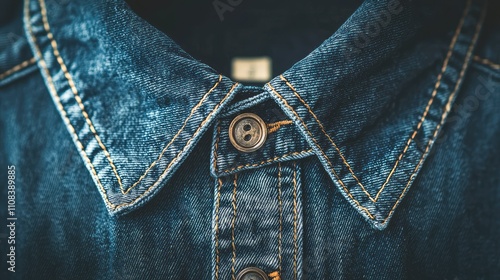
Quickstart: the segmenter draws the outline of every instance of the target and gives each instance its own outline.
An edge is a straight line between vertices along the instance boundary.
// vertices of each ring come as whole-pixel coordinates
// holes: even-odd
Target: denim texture
[[[218,23],[219,17],[197,33],[174,33],[172,38],[139,16],[124,1],[4,0],[5,12],[0,12],[0,34],[8,34],[0,43],[0,185],[7,183],[7,165],[16,166],[16,273],[7,271],[7,228],[0,230],[0,279],[234,279],[240,270],[253,266],[284,279],[498,279],[500,273],[500,40],[499,5],[480,0],[446,1],[366,0],[334,27],[333,35],[291,27],[253,39],[245,39],[241,54],[253,55],[256,48],[274,54],[273,79],[262,85],[240,83],[227,77],[226,51],[234,45],[214,43],[220,50],[190,45]],[[269,135],[262,149],[244,154],[233,147],[229,138],[229,123],[240,113],[256,113],[267,123]],[[7,216],[7,189],[2,187],[0,209],[2,220]],[[238,10],[223,19],[228,26],[248,26],[242,18],[232,22]],[[288,20],[306,23],[318,16],[318,11]],[[274,23],[291,13],[291,7],[268,7],[283,10]],[[272,36],[282,43],[273,46]],[[303,59],[294,59],[306,51]]]

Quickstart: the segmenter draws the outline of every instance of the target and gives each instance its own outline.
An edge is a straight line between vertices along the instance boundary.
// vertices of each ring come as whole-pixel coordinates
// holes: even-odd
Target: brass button
[[[265,272],[258,268],[254,267],[247,267],[239,272],[237,276],[236,280],[267,280],[269,279]]]
[[[229,137],[232,144],[237,150],[244,152],[251,152],[257,150],[264,145],[267,137],[267,127],[264,121],[260,117],[255,114],[251,113],[244,113],[235,117],[231,123],[229,127]]]

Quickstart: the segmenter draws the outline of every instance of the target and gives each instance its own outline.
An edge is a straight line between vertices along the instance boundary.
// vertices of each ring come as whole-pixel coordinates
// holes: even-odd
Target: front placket
[[[296,161],[288,161],[216,178],[215,182],[213,218],[213,246],[214,250],[213,267],[213,279],[301,279],[302,249],[302,214],[300,168]],[[265,272],[265,278],[258,272]]]

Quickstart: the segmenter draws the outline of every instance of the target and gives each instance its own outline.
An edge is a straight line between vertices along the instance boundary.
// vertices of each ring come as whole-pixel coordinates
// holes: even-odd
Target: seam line
[[[183,124],[176,134],[174,135],[170,141],[164,148],[155,161],[154,160],[146,170],[143,175],[141,175],[137,182],[136,182],[123,193],[127,194],[132,189],[138,185],[145,177],[149,172],[158,162],[162,158],[164,154],[167,150],[182,132],[187,125],[187,123],[194,114],[198,108],[202,105],[205,100],[209,95],[220,83],[222,79],[222,75],[219,75],[218,81],[212,86],[209,91],[205,93],[205,94],[200,100],[197,105],[194,106],[191,111],[187,118],[185,120]],[[123,192],[123,188],[122,191]]]
[[[222,103],[229,97],[238,84],[239,83],[235,83],[231,88],[224,98],[216,105],[212,111],[206,118],[199,126],[195,133],[193,135],[188,141],[184,147],[169,164],[156,181],[144,192],[138,197],[131,202],[129,203],[124,203],[116,206],[116,208],[122,207],[133,204],[151,190],[161,179],[161,178],[170,168],[184,152],[201,129]]]
[[[19,64],[0,74],[0,80],[2,80],[8,76],[9,76],[35,63],[36,61],[35,57],[33,57],[29,59],[24,61]]]
[[[215,261],[215,279],[218,280],[219,278],[219,264],[220,260],[219,251],[219,238],[218,240],[219,234],[219,212],[220,202],[221,192],[222,182],[221,178],[218,178],[218,184],[216,200],[215,221],[215,252],[216,256]]]
[[[305,123],[296,112],[293,107],[291,107],[288,103],[276,90],[269,82],[267,84],[275,96],[282,101],[282,104],[286,106],[295,116],[300,122],[306,131],[313,141],[318,150],[321,154],[328,164],[330,169],[334,175],[336,179],[343,188],[348,196],[356,203],[359,208],[366,212],[368,216],[372,219],[374,219],[374,217],[369,210],[361,205],[358,200],[354,198],[338,175],[329,159],[323,151]]]
[[[440,122],[435,129],[432,137],[429,141],[424,152],[421,157],[417,165],[410,176],[409,180],[406,185],[395,204],[394,204],[389,213],[382,223],[383,225],[392,214],[409,187],[413,177],[414,177],[422,164],[425,157],[428,153],[431,146],[434,142],[440,130],[444,123],[447,116],[451,110],[451,104],[456,94],[463,79],[472,54],[473,49],[477,41],[486,13],[486,3],[482,10],[480,18],[476,26],[475,34],[471,43],[469,46],[464,63],[460,72],[459,78],[455,85],[454,89],[452,93],[449,97],[442,114]]]
[[[203,103],[212,91],[219,85],[222,80],[222,75],[219,74],[218,81],[207,91],[196,105],[191,109],[190,113],[179,130],[172,138],[168,144],[164,148],[155,161],[154,160],[136,182],[127,189],[125,189],[117,170],[106,147],[100,138],[91,120],[86,111],[75,84],[72,77],[67,68],[59,52],[57,43],[51,31],[47,16],[47,12],[44,0],[39,0],[42,16],[44,28],[51,43],[53,50],[55,56],[73,93],[83,115],[88,125],[99,145],[103,151],[117,179],[122,194],[127,194],[143,180],[149,172],[161,159],[167,150],[182,132],[186,126],[189,120]]]
[[[423,161],[423,159],[431,144],[435,139],[437,132],[442,125],[446,116],[451,108],[451,103],[461,81],[462,80],[470,58],[473,47],[477,40],[485,14],[485,8],[483,8],[482,14],[480,19],[476,26],[476,31],[473,39],[471,43],[462,68],[459,79],[456,83],[455,88],[449,98],[449,100],[445,107],[446,114],[443,114],[441,122],[436,128],[432,138],[429,141],[426,150],[423,154],[413,173],[411,174],[407,184],[400,196],[391,209],[388,215],[381,223],[382,224],[386,223],[401,199],[404,195],[410,183],[418,168]],[[297,118],[302,124],[310,136],[329,165],[332,172],[347,194],[371,219],[374,220],[375,218],[368,209],[362,206],[352,195],[340,179],[328,158],[308,129],[305,123],[295,111],[269,82],[268,85],[272,91]]]
[[[70,121],[64,108],[58,95],[51,76],[40,49],[37,43],[36,37],[34,36],[30,20],[29,0],[24,0],[24,15],[29,35],[33,41],[36,54],[39,58],[39,62],[41,67],[44,71],[47,77],[49,92],[53,97],[66,125],[70,131],[70,133],[74,138],[77,146],[86,161],[90,167],[92,173],[97,182],[99,188],[104,197],[105,202],[109,207],[114,208],[114,207],[109,201],[107,194],[102,185],[96,171],[83,147],[75,130]]]
[[[294,246],[294,254],[293,258],[294,264],[294,279],[296,280],[298,276],[297,273],[297,260],[298,248],[297,237],[298,233],[297,222],[298,218],[297,211],[297,191],[296,170],[296,163],[294,160],[293,165],[293,197],[294,219],[293,217],[294,225],[294,230],[293,236]]]
[[[103,151],[117,179],[120,186],[122,185],[121,178],[118,173],[113,161],[106,147],[100,138],[95,128],[86,111],[82,100],[79,95],[78,91],[72,77],[69,72],[59,52],[57,43],[51,31],[50,26],[48,21],[47,12],[44,0],[38,0],[40,5],[43,24],[45,30],[52,47],[54,56],[59,64],[69,85],[80,108],[81,112],[85,119],[91,131],[94,135],[94,137]]]
[[[437,91],[441,84],[442,77],[446,70],[458,37],[462,30],[465,18],[470,10],[471,0],[468,0],[463,14],[457,27],[453,38],[451,42],[444,62],[440,73],[438,76],[435,86],[431,95],[431,99],[429,100],[424,112],[416,128],[407,142],[402,152],[399,156],[386,180],[382,186],[378,191],[375,199],[377,200],[387,184],[394,173],[400,161],[404,155],[408,150],[409,146],[416,136],[427,116],[431,106],[434,100],[437,95]]]
[[[500,70],[500,64],[495,63],[488,59],[480,57],[477,55],[476,54],[473,58],[473,60],[480,63],[488,66],[495,70]]]
[[[281,164],[282,163],[278,162],[278,204],[279,222],[278,243],[278,271],[280,276],[282,273],[282,222],[283,218],[282,207],[282,177]]]
[[[232,259],[231,274],[232,280],[235,280],[235,270],[236,256],[235,235],[235,226],[237,214],[237,200],[236,202],[237,196],[237,174],[234,175],[233,186],[234,184],[233,191],[232,203],[233,211],[233,216],[231,224],[231,234],[232,254]]]
[[[247,167],[256,167],[265,164],[273,162],[291,156],[300,155],[308,153],[312,151],[312,149],[307,149],[309,150],[298,151],[285,154],[281,156],[277,156],[273,158],[270,158],[261,162],[252,164],[250,163],[242,165],[232,168],[224,170],[223,173],[228,173],[237,170]]]
[[[203,126],[218,108],[230,95],[239,83],[235,83],[224,97],[213,109],[209,114],[202,122],[183,148],[169,164],[156,181],[145,191],[139,196],[132,201],[119,204],[115,204],[111,203],[93,165],[85,151],[84,147],[81,143],[76,133],[76,131],[70,122],[66,112],[61,102],[56,90],[48,68],[42,56],[42,54],[32,30],[29,9],[29,0],[25,0],[25,19],[31,37],[34,43],[37,54],[40,59],[40,63],[46,74],[50,90],[65,121],[70,130],[70,132],[75,138],[78,147],[81,151],[90,168],[92,173],[96,179],[98,186],[102,193],[106,204],[107,205],[114,210],[133,204],[152,190],[161,179],[161,178],[169,169],[186,149]]]
[[[217,153],[219,140],[220,134],[220,122],[221,121],[217,120],[217,126],[216,139],[214,145],[214,153],[213,151],[214,160],[213,167],[215,172],[217,173],[218,170],[217,165],[218,155]]]
[[[299,100],[306,108],[311,114],[318,124],[323,133],[329,140],[341,158],[344,164],[348,169],[350,171],[351,175],[356,181],[366,195],[374,202],[375,202],[371,196],[366,190],[352,170],[350,166],[338,147],[329,135],[325,130],[324,127],[317,117],[315,113],[311,110],[310,106],[304,101],[295,89],[286,78],[282,75],[280,75],[280,79],[285,82],[287,86],[291,89],[294,94]]]

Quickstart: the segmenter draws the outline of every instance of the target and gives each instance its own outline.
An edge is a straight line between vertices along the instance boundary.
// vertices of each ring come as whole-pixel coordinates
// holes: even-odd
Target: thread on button
[[[268,274],[268,275],[270,279],[271,280],[281,280],[281,279],[280,275],[278,271],[275,271]]]
[[[278,131],[281,126],[293,124],[291,120],[282,120],[284,121],[280,121],[272,123],[267,124],[268,132],[268,133],[272,133]]]
[[[258,115],[251,113],[244,113],[235,117],[232,121],[229,126],[229,139],[234,148],[242,152],[246,153],[255,151],[261,148],[265,143],[267,136],[268,131],[265,123]]]

